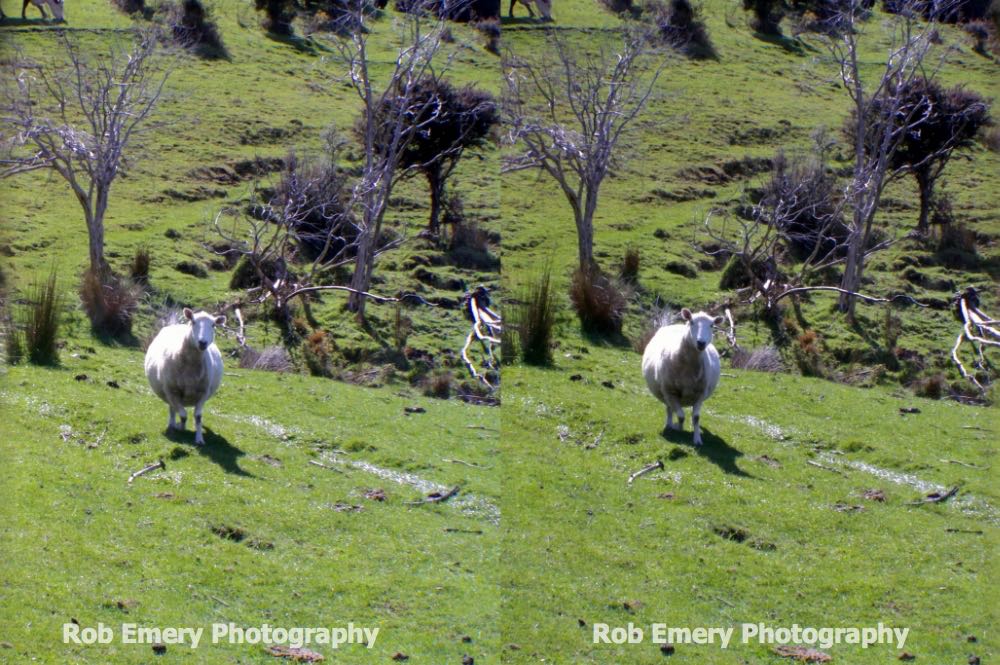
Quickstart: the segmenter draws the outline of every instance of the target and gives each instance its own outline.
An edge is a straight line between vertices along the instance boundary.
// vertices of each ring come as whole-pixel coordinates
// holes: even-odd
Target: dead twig
[[[161,458],[158,462],[149,465],[131,474],[128,479],[128,484],[130,484],[137,478],[158,469],[165,469],[166,465]]]
[[[807,464],[811,465],[816,467],[830,472],[835,473],[844,477],[848,477],[846,473],[832,467],[821,464],[817,462],[811,460],[807,460]]]
[[[341,469],[336,468],[322,463],[314,460],[310,460],[309,463],[310,464],[326,469],[339,473],[343,473],[345,472]]]
[[[630,475],[626,484],[632,484],[634,480],[652,471],[665,468],[663,463],[660,459],[654,463],[646,466]]]
[[[947,459],[941,459],[940,461],[944,463],[948,463],[962,466],[970,468],[980,469],[984,469],[985,467],[957,460]]]
[[[480,464],[469,462],[463,460],[443,458],[443,461],[446,462],[458,464],[476,468],[491,468]]]

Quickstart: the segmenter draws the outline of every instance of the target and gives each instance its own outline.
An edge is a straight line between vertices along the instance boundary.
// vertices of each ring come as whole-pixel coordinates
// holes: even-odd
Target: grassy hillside
[[[438,244],[415,237],[426,226],[429,193],[417,177],[398,187],[386,223],[408,239],[376,264],[376,292],[414,291],[452,307],[404,307],[400,314],[413,320],[405,343],[413,357],[431,359],[417,368],[381,353],[394,347],[395,307],[370,305],[368,328],[359,328],[338,294],[314,304],[315,319],[334,341],[338,373],[373,388],[306,376],[299,347],[288,348],[297,372],[281,375],[238,368],[233,336],[217,337],[227,362],[223,388],[205,409],[207,446],[194,448],[191,435],[165,436],[166,407],[149,390],[142,372],[143,344],[155,332],[159,315],[182,304],[211,311],[243,295],[229,288],[232,270],[209,247],[218,241],[210,222],[222,207],[243,204],[255,181],[269,187],[277,174],[254,172],[254,160],[322,154],[323,133],[333,126],[347,138],[360,108],[322,35],[273,40],[261,30],[251,2],[221,0],[210,4],[229,56],[212,62],[165,50],[157,63],[171,72],[163,100],[125,175],[115,184],[107,219],[107,254],[114,270],[125,274],[136,248],[148,247],[152,258],[150,285],[140,306],[132,343],[105,343],[92,335],[75,292],[86,259],[86,233],[81,210],[63,182],[42,172],[0,182],[0,253],[8,300],[17,308],[31,283],[55,268],[65,300],[58,367],[0,366],[0,447],[3,562],[0,566],[0,662],[150,662],[150,646],[63,646],[62,623],[208,626],[214,622],[286,626],[364,625],[381,629],[374,649],[343,646],[340,653],[315,645],[330,660],[387,662],[398,652],[418,662],[490,662],[499,649],[497,564],[499,481],[495,473],[499,409],[425,397],[422,382],[429,374],[453,374],[454,397],[465,374],[458,356],[468,325],[457,305],[463,291],[480,283],[498,288],[499,268],[463,269]],[[20,7],[6,0],[0,47],[7,58],[17,50],[44,61],[54,57],[56,30],[69,30],[87,52],[98,52],[132,23],[106,0],[69,5],[65,27],[17,18]],[[486,233],[496,255],[500,229],[495,155],[489,151],[460,165],[449,186],[465,203],[466,220]],[[497,60],[474,29],[456,25],[445,49],[454,82],[497,91]],[[276,662],[257,645],[205,645],[194,654],[169,646],[168,657],[183,655],[205,663]],[[378,19],[372,41],[376,76],[387,75],[398,17],[391,10]],[[265,311],[249,307],[248,343],[257,350],[283,341]],[[432,492],[460,486],[459,496],[438,505],[408,505]],[[167,468],[126,483],[130,473],[162,458]],[[440,284],[426,285],[413,273],[426,265]],[[184,262],[204,268],[202,277],[177,268]],[[235,175],[226,182],[205,177],[212,172]]]
[[[631,341],[641,337],[656,306],[707,308],[736,299],[720,287],[721,267],[702,254],[704,218],[714,207],[733,211],[746,190],[760,186],[769,175],[746,159],[805,153],[814,130],[825,126],[836,139],[849,108],[833,62],[815,37],[766,41],[754,36],[738,3],[707,0],[700,7],[719,60],[670,60],[647,110],[627,137],[620,164],[602,189],[595,224],[595,252],[604,271],[616,275],[627,247],[640,250],[639,282],[630,295],[623,340],[609,341],[582,334],[566,294],[577,255],[571,211],[553,182],[530,171],[505,176],[500,196],[504,217],[504,277],[507,293],[516,294],[550,264],[558,312],[553,366],[505,368],[503,515],[503,637],[505,662],[665,663],[658,645],[648,642],[649,625],[712,627],[764,622],[774,626],[863,626],[883,623],[911,628],[905,651],[933,663],[963,663],[995,653],[996,593],[990,589],[998,534],[995,460],[1000,411],[914,397],[915,378],[941,372],[956,389],[965,390],[947,355],[959,328],[945,305],[954,289],[976,284],[984,293],[986,311],[996,310],[1000,229],[997,154],[978,147],[966,161],[950,163],[945,178],[956,221],[976,231],[978,260],[960,271],[937,264],[935,242],[905,238],[918,219],[916,185],[906,180],[891,186],[879,215],[898,242],[873,260],[866,290],[878,294],[901,292],[935,303],[938,309],[890,308],[902,331],[894,343],[885,336],[886,308],[859,306],[857,325],[845,323],[831,296],[816,294],[785,313],[783,336],[761,319],[759,307],[735,306],[739,341],[746,347],[777,344],[788,372],[770,375],[724,368],[720,387],[703,410],[704,448],[692,448],[690,430],[663,438],[664,407],[648,393]],[[973,52],[964,32],[945,25],[934,56],[948,55],[940,78],[995,99],[999,90],[996,62]],[[594,44],[621,23],[596,1],[555,4],[555,28],[565,39]],[[725,651],[716,646],[677,645],[671,663],[786,663],[767,646],[733,644]],[[505,41],[514,53],[530,58],[547,48],[548,32],[520,20],[505,26]],[[798,376],[795,347],[800,333],[815,333],[825,375],[854,385]],[[827,650],[837,663],[893,663],[902,651],[886,646],[867,648],[839,645]],[[630,621],[648,632],[644,644],[598,645],[592,641],[594,623],[626,626]],[[874,12],[863,54],[865,72],[876,72],[887,42],[884,13]],[[935,505],[909,505],[929,492],[959,486],[958,499]],[[919,369],[885,361],[894,346],[919,359]],[[930,289],[903,277],[906,267],[937,278]],[[629,483],[629,475],[658,459],[666,466]],[[843,144],[833,149],[833,168],[847,165]],[[696,173],[728,173],[721,179],[699,178]]]

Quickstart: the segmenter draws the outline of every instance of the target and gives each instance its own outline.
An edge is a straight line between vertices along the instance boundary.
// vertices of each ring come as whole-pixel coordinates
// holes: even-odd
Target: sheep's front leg
[[[204,445],[204,442],[202,426],[202,414],[204,402],[199,402],[195,408],[195,428],[196,426],[195,441],[195,445]]]
[[[186,409],[182,406],[177,407],[177,412],[180,418],[179,430],[186,430],[187,413]]]
[[[666,405],[666,420],[663,433],[665,435],[674,428],[673,419],[673,410],[668,402]]]
[[[176,427],[176,412],[173,406],[168,405],[169,411],[169,416],[167,428],[169,432],[169,430],[174,430]]]
[[[693,434],[693,443],[697,446],[702,446],[702,441],[700,425],[700,414],[702,403],[702,401],[698,401],[692,408]]]

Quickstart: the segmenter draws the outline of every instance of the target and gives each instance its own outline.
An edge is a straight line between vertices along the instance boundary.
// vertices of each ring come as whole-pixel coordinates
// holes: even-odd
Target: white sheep
[[[693,434],[693,443],[700,446],[702,442],[700,426],[700,413],[703,402],[714,392],[720,377],[720,361],[718,353],[712,344],[713,326],[723,323],[722,317],[713,317],[703,312],[693,313],[685,307],[680,314],[685,322],[661,327],[645,347],[642,364],[643,374],[651,393],[666,405],[666,421],[664,433],[671,429],[683,430],[684,416],[683,407],[692,406]],[[674,427],[673,418],[675,411],[678,416],[678,427]]]
[[[180,416],[180,431],[186,428],[187,412],[185,407],[194,406],[196,427],[195,444],[204,445],[202,429],[202,412],[205,402],[219,389],[224,371],[220,351],[214,343],[214,326],[225,324],[226,316],[215,317],[203,311],[196,313],[186,307],[182,312],[188,323],[168,325],[162,328],[148,348],[145,358],[145,373],[152,389],[169,407],[168,431],[176,429],[175,414]]]

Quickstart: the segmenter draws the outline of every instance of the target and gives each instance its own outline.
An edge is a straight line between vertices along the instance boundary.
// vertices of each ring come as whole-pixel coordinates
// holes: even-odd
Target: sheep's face
[[[682,318],[687,322],[688,336],[691,342],[693,342],[699,351],[704,351],[712,341],[713,333],[713,326],[723,323],[723,317],[713,317],[703,312],[693,313],[685,307],[681,312]]]
[[[191,336],[201,351],[206,350],[214,341],[214,326],[224,324],[226,320],[226,316],[221,316],[215,317],[203,311],[195,313],[190,309],[184,308],[184,315],[191,327]]]

